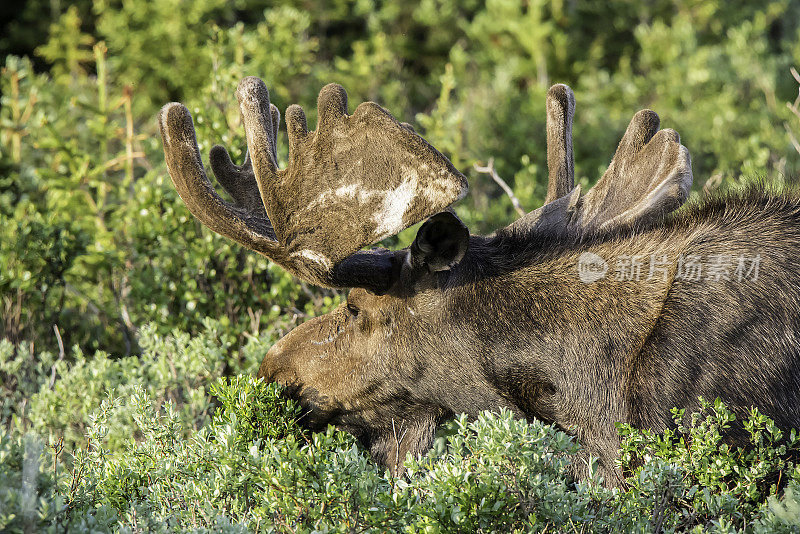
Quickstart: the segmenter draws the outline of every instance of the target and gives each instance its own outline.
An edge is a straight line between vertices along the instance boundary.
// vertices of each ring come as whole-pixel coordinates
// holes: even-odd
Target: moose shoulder
[[[380,463],[398,471],[407,452],[420,453],[430,447],[437,424],[452,415],[506,407],[520,417],[537,417],[575,434],[587,454],[597,457],[607,484],[620,483],[614,464],[618,451],[617,421],[660,431],[672,424],[671,407],[694,408],[699,397],[723,399],[740,418],[754,405],[784,428],[800,426],[800,258],[800,199],[757,192],[707,200],[668,216],[686,200],[692,179],[689,154],[673,130],[660,130],[657,114],[646,110],[635,114],[606,173],[585,195],[573,184],[571,127],[575,101],[569,88],[558,84],[547,93],[548,181],[547,204],[489,236],[474,236],[446,207],[465,194],[466,182],[445,157],[375,104],[362,104],[350,117],[343,89],[328,85],[320,94],[317,131],[307,132],[303,111],[295,105],[286,110],[290,147],[289,168],[277,171],[275,153],[278,116],[260,79],[247,78],[238,90],[248,143],[248,158],[240,168],[217,146],[212,152],[212,169],[235,203],[218,196],[203,172],[189,113],[177,103],[164,106],[160,119],[170,176],[192,212],[212,229],[266,255],[300,277],[322,285],[352,288],[346,303],[333,312],[300,325],[273,346],[263,360],[258,376],[281,383],[308,410],[303,422],[316,429],[332,423],[356,435]],[[403,251],[361,250],[390,233],[426,219],[412,245]],[[734,445],[743,439],[741,427],[727,436]],[[326,214],[313,220],[311,207]]]

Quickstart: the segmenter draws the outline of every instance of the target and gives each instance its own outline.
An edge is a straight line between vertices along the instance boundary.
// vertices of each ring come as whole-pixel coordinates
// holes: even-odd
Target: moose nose
[[[296,374],[291,371],[288,352],[286,349],[286,335],[271,347],[263,359],[256,377],[265,379],[268,382],[278,382],[282,385],[287,385],[291,382],[296,382]]]

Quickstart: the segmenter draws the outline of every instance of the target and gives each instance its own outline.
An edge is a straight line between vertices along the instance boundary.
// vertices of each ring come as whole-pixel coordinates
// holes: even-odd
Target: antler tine
[[[223,200],[217,193],[209,181],[203,168],[197,143],[192,119],[188,110],[179,103],[171,103],[164,106],[159,113],[159,124],[165,151],[165,158],[169,172],[175,186],[191,213],[211,229],[252,249],[269,256],[277,254],[279,250],[272,227],[269,221],[231,205]],[[216,150],[218,162],[221,154]],[[225,154],[229,163],[231,159]]]
[[[555,84],[547,92],[546,107],[547,161],[549,171],[548,190],[545,202],[547,204],[569,193],[574,188],[574,161],[572,145],[572,125],[575,108],[575,100],[573,92],[566,84]]]
[[[234,165],[227,150],[222,145],[214,145],[210,152],[210,165],[217,180],[234,200],[238,205],[253,213],[257,213],[263,217],[267,217],[253,173],[249,156],[246,152],[245,160],[242,166]]]
[[[294,161],[297,156],[298,149],[301,142],[308,134],[306,116],[303,110],[299,105],[293,104],[287,108],[285,118],[287,125],[287,134],[289,142],[289,160]]]
[[[348,97],[346,91],[341,85],[334,83],[330,83],[323,87],[318,96],[317,104],[318,108],[317,131],[320,134],[326,134],[332,131],[337,121],[347,115],[348,107]]]
[[[587,192],[584,198],[582,214],[583,224],[598,229],[607,222],[606,216],[614,203],[620,203],[624,201],[632,207],[643,181],[629,185],[627,190],[620,188],[618,173],[627,171],[624,160],[629,158],[637,153],[659,132],[660,118],[653,110],[645,109],[637,112],[629,123],[607,170],[591,190]],[[679,136],[675,141],[679,142]]]
[[[507,227],[506,231],[519,234],[526,234],[534,230],[556,232],[567,232],[570,218],[580,196],[580,188],[574,188],[574,159],[572,145],[572,126],[575,109],[575,100],[573,91],[566,84],[555,84],[547,91],[546,106],[547,159],[548,167],[548,192],[543,206],[526,214]]]
[[[691,158],[687,148],[680,144],[680,136],[672,129],[659,130],[660,122],[658,115],[652,110],[645,109],[636,113],[629,124],[608,169],[593,188],[584,196],[581,217],[583,226],[597,230],[606,229],[615,226],[651,221],[677,209],[687,200],[692,183]]]
[[[240,166],[234,164],[225,148],[220,145],[213,145],[210,154],[210,164],[217,179],[223,187],[239,205],[245,208],[250,212],[257,213],[263,217],[268,217],[255,175],[249,149],[246,151],[244,163]],[[270,151],[272,161],[277,163],[277,136],[280,120],[280,113],[276,106],[269,102],[269,118],[264,120],[268,127],[268,147]],[[268,102],[268,93],[266,98]]]
[[[285,237],[275,222],[282,220],[284,211],[280,196],[283,183],[277,168],[277,150],[276,146],[277,128],[277,107],[273,113],[268,91],[263,81],[255,77],[246,77],[239,83],[236,93],[244,125],[248,151],[256,184],[264,207],[269,218],[273,223],[278,241],[283,244]]]

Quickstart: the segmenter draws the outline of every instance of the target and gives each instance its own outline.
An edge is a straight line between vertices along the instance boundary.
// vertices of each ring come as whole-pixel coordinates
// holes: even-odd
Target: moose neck
[[[500,238],[488,239],[474,238],[471,244],[474,259],[466,266],[473,281],[455,288],[450,299],[452,314],[456,322],[475,339],[479,353],[474,355],[482,365],[485,376],[492,386],[520,412],[566,427],[595,426],[597,414],[618,421],[626,420],[626,404],[623,393],[631,364],[655,325],[674,275],[674,264],[654,275],[650,271],[650,260],[665,250],[677,250],[676,236],[654,232],[635,235],[627,240],[601,239],[587,245],[517,249],[513,254],[514,243]],[[604,277],[591,282],[580,281],[578,265],[586,251],[606,260],[609,268]],[[615,271],[615,265],[623,260],[631,262],[632,271]],[[584,413],[585,407],[592,407],[592,414]]]

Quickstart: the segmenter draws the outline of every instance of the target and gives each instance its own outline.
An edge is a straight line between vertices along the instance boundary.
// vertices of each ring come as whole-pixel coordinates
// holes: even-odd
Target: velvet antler
[[[177,189],[190,211],[211,229],[268,257],[303,280],[328,287],[364,287],[377,292],[385,291],[397,275],[400,260],[398,254],[390,251],[365,251],[361,249],[398,232],[448,207],[467,193],[467,181],[446,158],[409,127],[400,123],[379,105],[369,102],[360,104],[352,115],[347,115],[347,93],[337,84],[326,85],[319,94],[317,130],[308,132],[305,115],[301,107],[293,105],[285,111],[290,154],[287,169],[277,169],[278,109],[270,103],[267,89],[260,79],[248,76],[239,85],[237,92],[247,140],[248,154],[241,166],[235,165],[224,148],[216,145],[211,152],[211,166],[218,180],[235,202],[229,203],[219,196],[204,172],[190,113],[181,103],[169,103],[161,109],[159,119],[168,170]]]
[[[659,130],[660,121],[657,114],[650,110],[642,110],[635,114],[628,127],[607,170],[594,187],[581,197],[579,187],[574,187],[572,140],[571,131],[575,105],[574,95],[568,85],[558,84],[550,88],[547,97],[547,158],[549,170],[548,192],[545,205],[525,215],[507,227],[506,232],[527,233],[535,231],[565,232],[577,235],[592,231],[606,230],[616,226],[643,224],[675,210],[687,200],[692,183],[691,160],[688,150],[681,143],[677,132],[671,129]]]

